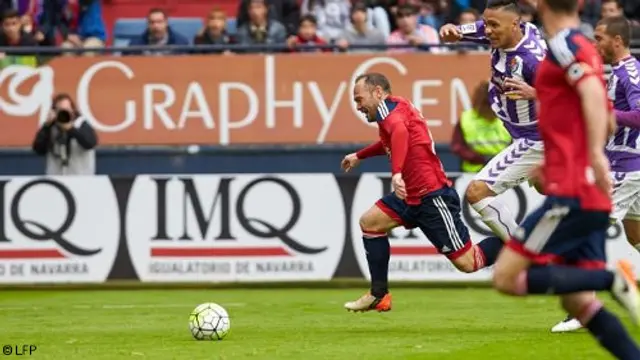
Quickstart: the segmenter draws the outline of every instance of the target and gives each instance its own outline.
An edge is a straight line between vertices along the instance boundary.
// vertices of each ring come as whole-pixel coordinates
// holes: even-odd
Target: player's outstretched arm
[[[383,145],[381,140],[362,149],[357,152],[346,155],[341,162],[341,168],[346,172],[348,172],[359,165],[360,161],[369,157],[384,155],[386,152]]]
[[[463,41],[477,43],[487,45],[489,41],[485,34],[485,26],[483,21],[478,21],[472,24],[457,25],[451,24],[446,24],[441,27],[440,32],[440,36],[443,42],[448,43],[453,43]]]
[[[383,141],[378,141],[372,144],[371,144],[355,153],[355,154],[359,160],[363,160],[370,157],[385,155],[386,151],[382,142]]]
[[[625,92],[625,96],[628,104],[631,106],[631,110],[627,111],[615,110],[616,122],[619,125],[634,128],[640,128],[640,84],[637,84],[627,79],[623,84]]]
[[[621,126],[624,126],[633,128],[640,129],[640,109],[632,109],[634,110],[625,111],[619,110],[615,110],[616,123]]]

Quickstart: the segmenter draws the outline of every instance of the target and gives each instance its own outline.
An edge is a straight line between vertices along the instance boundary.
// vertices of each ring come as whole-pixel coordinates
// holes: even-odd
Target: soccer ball
[[[230,327],[230,320],[227,311],[219,305],[214,303],[203,303],[195,308],[191,313],[189,317],[189,326],[192,336],[197,340],[221,340],[229,333]]]

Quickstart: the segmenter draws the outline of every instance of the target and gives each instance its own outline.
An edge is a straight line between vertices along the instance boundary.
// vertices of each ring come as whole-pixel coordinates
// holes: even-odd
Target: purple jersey
[[[522,23],[521,27],[524,35],[521,41],[512,49],[491,49],[492,76],[489,86],[489,96],[493,110],[502,121],[513,138],[524,138],[532,140],[541,140],[537,128],[537,118],[535,101],[508,98],[504,93],[510,89],[505,89],[503,85],[506,78],[513,78],[521,80],[532,86],[538,65],[545,57],[547,46],[536,26],[530,23]],[[457,27],[463,36],[462,41],[468,41],[477,43],[490,44],[485,34],[485,25],[483,21],[479,21],[473,24],[466,24]]]
[[[613,72],[608,82],[607,90],[609,99],[612,101],[616,110],[625,111],[640,110],[640,62],[631,55],[613,66]],[[640,142],[639,140],[640,130],[634,128],[619,126],[616,132],[610,139],[606,147],[608,157],[611,163],[612,171],[623,172],[640,171]]]

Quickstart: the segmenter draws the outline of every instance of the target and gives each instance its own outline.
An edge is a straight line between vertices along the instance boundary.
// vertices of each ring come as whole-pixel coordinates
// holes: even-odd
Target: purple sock
[[[527,270],[527,275],[526,282],[528,294],[567,294],[585,291],[597,291],[610,290],[614,280],[614,274],[606,270],[587,270],[574,267],[564,266],[545,266],[541,267],[533,267]]]
[[[370,237],[363,237],[365,251],[371,278],[371,294],[376,297],[382,297],[388,293],[388,272],[390,256],[390,246],[388,237],[384,233],[384,236]]]
[[[626,330],[618,319],[604,308],[601,308],[591,319],[585,326],[589,331],[597,340],[601,346],[608,350],[616,359],[625,360],[636,360],[640,359],[640,349],[632,339]]]

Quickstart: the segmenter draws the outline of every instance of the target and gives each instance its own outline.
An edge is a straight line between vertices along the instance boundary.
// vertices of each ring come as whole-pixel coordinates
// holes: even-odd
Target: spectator
[[[287,39],[287,32],[285,28],[282,24],[268,16],[268,9],[264,0],[251,0],[248,11],[249,13],[249,22],[238,28],[237,35],[237,39],[238,43],[248,45],[273,44],[285,44]]]
[[[351,10],[351,25],[349,25],[337,42],[337,44],[341,49],[346,50],[351,45],[381,45],[385,44],[385,36],[380,30],[367,26],[368,8],[362,3],[356,3]],[[373,50],[369,49],[364,49],[352,49],[351,52],[369,52]]]
[[[582,22],[588,23],[591,27],[595,27],[601,16],[601,6],[604,1],[598,0],[583,0],[582,5],[580,11],[580,17]]]
[[[391,32],[391,25],[389,15],[380,0],[359,0],[354,4],[363,3],[367,9],[367,18],[368,26],[372,28],[378,29],[386,38]]]
[[[63,48],[99,48],[104,47],[106,40],[106,29],[102,15],[102,6],[100,0],[76,0],[74,1],[68,1],[67,6],[71,7],[70,12],[72,15],[70,19],[69,33],[62,45]],[[86,51],[83,55],[92,55],[95,53]]]
[[[37,42],[28,34],[21,29],[21,24],[20,17],[17,10],[7,10],[2,17],[2,33],[0,33],[0,47],[33,47],[37,46]],[[26,52],[27,53],[13,53],[10,55],[21,56],[28,56],[34,54]]]
[[[603,0],[601,7],[601,14],[600,14],[602,19],[616,17],[624,16],[623,12],[623,8],[617,0]]]
[[[53,99],[53,108],[49,115],[48,120],[37,133],[32,146],[35,153],[42,156],[46,156],[46,175],[95,175],[95,148],[98,141],[95,131],[88,122],[82,120],[73,100],[66,94],[60,94]]]
[[[297,0],[266,0],[267,12],[270,20],[274,20],[285,26],[288,35],[295,35],[297,32],[297,28],[300,17],[300,8]],[[253,0],[241,0],[239,3],[239,8],[237,14],[237,28],[241,27],[250,22],[249,8]]]
[[[397,9],[396,21],[399,29],[391,33],[387,40],[387,44],[409,44],[414,46],[427,45],[435,45],[440,43],[438,32],[433,28],[429,26],[417,24],[417,10],[414,6],[408,5],[402,5]],[[401,49],[397,48],[391,51],[414,51],[414,48],[405,48]],[[435,52],[435,49],[430,49]]]
[[[365,0],[367,4],[368,8],[373,9],[379,8],[384,11],[387,21],[389,24],[389,33],[385,34],[387,38],[391,32],[396,30],[397,26],[395,22],[395,13],[396,15],[399,0]],[[382,12],[377,12],[380,14]]]
[[[40,31],[44,34],[47,43],[54,44],[57,32],[62,36],[64,48],[99,47],[103,47],[106,40],[106,30],[104,22],[102,18],[102,9],[100,1],[96,0],[46,0],[39,3],[36,13],[38,13],[37,21]]]
[[[537,24],[537,20],[536,15],[537,13],[536,8],[527,3],[525,3],[520,5],[520,9],[521,21],[523,22],[527,22]]]
[[[483,81],[474,89],[472,108],[463,112],[459,121],[455,126],[451,145],[452,151],[462,159],[461,170],[466,173],[475,173],[482,169],[486,163],[511,143],[511,138],[509,133],[504,127],[502,123],[495,115],[491,108],[488,93],[489,81]]]
[[[435,4],[426,2],[422,2],[422,3],[418,5],[420,10],[418,18],[418,24],[430,26],[438,30],[442,25],[441,21],[436,12]]]
[[[288,46],[292,52],[300,51],[307,52],[328,52],[333,50],[328,48],[322,49],[311,49],[300,47],[302,45],[327,45],[327,42],[317,34],[317,21],[313,15],[309,14],[302,16],[298,29],[298,35],[290,37],[287,41]]]
[[[226,21],[227,17],[224,11],[220,9],[215,9],[209,14],[206,25],[194,39],[194,44],[199,45],[227,45],[233,43],[233,39],[230,34],[226,31]],[[205,50],[204,53],[222,53],[229,54],[230,50]]]
[[[168,45],[188,45],[189,41],[186,37],[173,30],[168,24],[168,18],[166,13],[160,9],[155,8],[150,10],[147,17],[148,23],[147,29],[138,37],[133,39],[128,46],[141,46],[145,45],[161,47]],[[150,51],[146,50],[143,54],[161,55],[175,53],[180,53],[185,51],[163,50],[156,50]]]
[[[472,24],[479,20],[480,15],[478,11],[476,9],[472,8],[468,8],[460,13],[458,20],[458,25],[468,24]]]
[[[455,23],[459,18],[461,13],[467,9],[472,8],[478,11],[483,11],[486,4],[486,0],[440,0],[439,4],[445,16],[444,15],[443,23]]]
[[[54,46],[55,44],[50,42],[51,39],[47,39],[41,31],[34,26],[33,20],[32,16],[26,14],[21,16],[21,22],[22,30],[29,35],[36,41],[39,46]]]
[[[303,0],[302,7],[302,14],[311,14],[315,16],[318,22],[318,33],[324,38],[331,41],[338,39],[349,24],[350,9],[351,5],[349,0]]]

